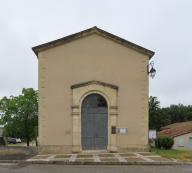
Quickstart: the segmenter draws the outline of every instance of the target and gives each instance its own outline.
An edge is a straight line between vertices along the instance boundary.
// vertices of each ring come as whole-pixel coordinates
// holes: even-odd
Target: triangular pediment
[[[83,87],[90,85],[94,85],[94,84],[103,86],[115,89],[117,90],[118,88],[118,86],[111,84],[99,81],[93,80],[91,81],[89,81],[76,84],[72,85],[71,88],[72,89]]]
[[[38,57],[38,53],[45,50],[56,47],[61,45],[75,40],[78,39],[94,34],[98,34],[98,35],[111,40],[126,47],[130,48],[136,51],[146,55],[150,58],[154,55],[154,52],[138,45],[129,41],[126,40],[108,32],[101,29],[97,27],[94,27],[87,29],[83,31],[70,35],[56,40],[46,43],[33,47],[32,49]]]

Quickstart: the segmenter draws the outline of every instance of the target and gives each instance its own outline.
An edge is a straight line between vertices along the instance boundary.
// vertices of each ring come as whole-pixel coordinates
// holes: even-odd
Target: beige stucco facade
[[[176,149],[182,149],[186,150],[187,149],[192,150],[192,133],[186,133],[188,134],[179,135],[181,136],[174,137],[174,143],[173,148]]]
[[[108,104],[108,141],[107,150],[112,151],[121,151],[133,149],[139,149],[143,150],[148,148],[148,76],[147,67],[150,57],[146,55],[95,33],[74,40],[39,52],[38,55],[39,79],[39,143],[41,151],[48,152],[82,152],[81,139],[81,103],[86,96],[92,93],[97,93],[103,96],[106,100]],[[118,128],[127,128],[129,133],[123,134],[111,134],[111,126]]]

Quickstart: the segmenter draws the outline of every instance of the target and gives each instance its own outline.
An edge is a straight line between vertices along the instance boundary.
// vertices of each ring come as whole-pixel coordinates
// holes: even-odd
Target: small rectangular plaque
[[[118,128],[117,130],[118,134],[128,134],[128,128]]]
[[[111,134],[116,134],[116,126],[112,126],[111,129]]]

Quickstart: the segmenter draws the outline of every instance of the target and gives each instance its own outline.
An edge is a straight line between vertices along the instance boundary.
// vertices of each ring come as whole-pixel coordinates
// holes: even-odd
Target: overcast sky
[[[150,81],[150,95],[157,96],[161,102],[161,106],[167,106],[180,103],[187,105],[192,103],[192,10],[192,0],[15,0],[0,0],[1,3],[0,8],[0,97],[14,95],[18,95],[22,88],[32,87],[37,89],[37,59],[34,53],[32,52],[31,47],[86,29],[93,26],[97,26],[105,30],[156,52],[153,58],[157,72],[156,77]]]

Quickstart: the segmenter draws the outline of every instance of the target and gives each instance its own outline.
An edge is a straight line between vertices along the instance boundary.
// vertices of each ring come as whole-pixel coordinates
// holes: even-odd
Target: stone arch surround
[[[88,81],[90,82],[86,82],[77,84],[71,86],[72,98],[72,148],[73,152],[80,152],[82,151],[81,140],[81,106],[82,102],[86,96],[87,96],[94,93],[102,95],[107,101],[108,105],[108,143],[107,150],[110,151],[117,151],[117,138],[116,134],[112,134],[111,131],[112,126],[118,127],[117,126],[118,106],[118,86],[98,81]]]

